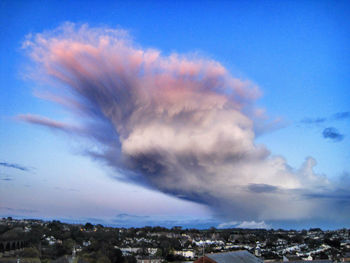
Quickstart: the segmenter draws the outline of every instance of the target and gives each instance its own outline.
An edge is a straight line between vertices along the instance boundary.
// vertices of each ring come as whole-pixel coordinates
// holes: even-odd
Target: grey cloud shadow
[[[266,184],[249,184],[248,189],[250,191],[256,193],[273,193],[277,191],[278,191],[279,188],[275,186]]]

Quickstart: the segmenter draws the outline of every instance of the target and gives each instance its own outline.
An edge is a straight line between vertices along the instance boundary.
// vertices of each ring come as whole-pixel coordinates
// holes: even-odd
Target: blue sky
[[[92,1],[88,4],[84,1],[0,1],[0,60],[0,163],[0,214],[28,217],[61,218],[72,220],[99,219],[109,223],[121,219],[117,215],[129,214],[127,221],[138,225],[141,217],[150,217],[155,223],[172,222],[191,225],[199,220],[213,224],[235,222],[234,227],[246,221],[263,222],[270,227],[307,227],[321,225],[325,228],[348,226],[349,214],[339,214],[338,220],[308,213],[304,218],[269,218],[260,213],[225,214],[216,206],[231,205],[227,196],[220,204],[191,193],[183,193],[173,188],[145,178],[146,183],[130,180],[114,180],[119,173],[106,160],[98,161],[81,150],[97,148],[92,141],[50,128],[34,125],[39,123],[26,119],[26,123],[17,119],[19,115],[27,114],[38,115],[63,122],[77,122],[77,116],[57,105],[39,98],[34,94],[50,88],[50,84],[39,82],[28,77],[28,72],[35,67],[26,50],[21,48],[28,35],[49,32],[67,22],[75,23],[78,28],[83,24],[88,24],[90,28],[115,28],[126,31],[133,40],[135,48],[159,50],[164,58],[174,53],[189,57],[193,56],[220,63],[230,75],[256,84],[263,95],[254,102],[255,108],[264,108],[267,121],[279,120],[272,128],[266,125],[263,133],[257,132],[253,141],[266,147],[271,154],[270,158],[281,155],[286,162],[286,166],[297,174],[306,159],[311,156],[318,163],[312,171],[319,176],[325,176],[336,184],[348,177],[350,170],[349,133],[349,93],[350,75],[349,54],[350,6],[346,1],[251,1],[247,2],[233,1]],[[342,197],[339,204],[345,208],[349,206],[349,198]],[[15,164],[29,169],[21,170],[10,164]],[[284,188],[267,180],[265,184]],[[246,181],[248,186],[262,183]],[[308,211],[319,206],[309,206]],[[45,36],[49,40],[53,35]]]

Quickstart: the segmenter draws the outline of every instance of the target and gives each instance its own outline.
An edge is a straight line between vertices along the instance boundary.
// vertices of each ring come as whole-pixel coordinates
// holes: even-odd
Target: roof
[[[304,262],[309,263],[331,263],[334,261],[325,259],[321,259],[319,260],[309,260],[311,261],[298,260],[284,261],[281,263],[306,263]]]
[[[206,254],[205,256],[213,260],[218,263],[262,263],[263,261],[247,251],[235,251],[231,252],[227,252],[210,254]]]

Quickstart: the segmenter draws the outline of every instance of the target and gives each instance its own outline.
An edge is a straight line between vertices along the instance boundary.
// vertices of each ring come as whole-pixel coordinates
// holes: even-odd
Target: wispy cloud
[[[79,192],[79,190],[74,188],[66,188],[62,187],[64,188],[60,187],[57,186],[53,188],[56,190],[61,191]]]
[[[350,111],[346,112],[339,112],[333,115],[331,118],[335,120],[341,120],[350,119]]]
[[[344,112],[339,112],[331,115],[327,117],[309,118],[307,118],[303,119],[300,123],[304,124],[323,128],[322,134],[323,138],[328,139],[334,142],[339,142],[343,140],[345,136],[339,132],[336,128],[332,127],[326,127],[328,126],[330,122],[341,121],[345,120],[350,118],[350,111],[346,111]]]
[[[302,120],[301,119],[301,123],[308,124],[320,124],[325,122],[328,120],[325,118],[306,118]]]
[[[36,213],[40,211],[37,210],[30,209],[20,208],[4,207],[3,207],[0,207],[0,210],[19,213]]]
[[[30,169],[29,168],[18,164],[5,162],[0,162],[0,166],[3,166],[9,168],[17,169],[23,171],[30,171]]]
[[[124,31],[104,28],[77,27],[71,24],[67,24],[53,31],[36,35],[23,43],[36,65],[37,78],[53,80],[61,87],[51,96],[45,96],[65,107],[77,120],[74,126],[32,115],[22,115],[17,118],[28,122],[88,138],[94,142],[97,150],[86,150],[89,155],[111,166],[124,175],[124,180],[157,190],[181,198],[205,204],[223,218],[238,220],[248,226],[248,221],[263,226],[263,221],[256,222],[251,220],[270,220],[294,219],[329,216],[321,200],[304,197],[306,193],[317,193],[324,189],[335,188],[325,176],[314,173],[313,168],[316,164],[314,158],[307,158],[300,169],[291,168],[283,157],[272,156],[265,146],[255,144],[256,127],[262,130],[260,116],[263,111],[255,106],[255,101],[261,94],[258,87],[251,81],[234,77],[219,62],[194,55],[171,54],[165,57],[159,50],[141,48],[133,43]],[[344,214],[343,210],[335,210],[329,207],[334,215]],[[344,216],[350,217],[350,209]]]
[[[150,218],[150,216],[145,215],[147,216],[134,215],[123,213],[119,214],[115,217],[115,220],[125,220],[136,219],[140,219],[142,220]]]
[[[5,181],[13,181],[13,178],[9,177],[4,177],[6,178],[0,178],[0,180]]]
[[[343,120],[350,119],[350,111],[345,111],[347,112],[339,112],[331,115],[327,117],[323,117],[309,118],[310,117],[304,118],[303,120],[299,121],[304,124],[312,124],[310,125],[317,124],[322,124],[331,121],[339,121]]]
[[[332,127],[328,127],[323,130],[322,134],[324,138],[332,140],[334,142],[338,142],[343,140],[344,139],[344,135],[339,132],[336,128]]]
[[[40,116],[29,114],[21,114],[16,117],[17,120],[23,121],[34,124],[42,126],[51,128],[56,130],[60,130],[68,132],[73,132],[79,129],[75,127],[66,123],[61,122],[52,120],[48,118]]]

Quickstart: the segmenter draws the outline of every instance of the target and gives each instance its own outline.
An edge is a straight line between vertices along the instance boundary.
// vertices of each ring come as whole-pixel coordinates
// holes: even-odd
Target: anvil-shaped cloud
[[[55,30],[31,37],[23,44],[36,64],[36,76],[49,81],[56,88],[40,96],[65,106],[79,121],[79,125],[66,124],[30,114],[18,116],[24,121],[46,126],[89,138],[98,146],[96,151],[87,151],[93,157],[104,161],[124,175],[123,179],[182,198],[206,204],[222,217],[235,220],[273,220],[336,217],[348,218],[350,209],[345,210],[344,206],[349,207],[349,199],[328,198],[337,191],[337,184],[331,182],[324,176],[313,173],[314,159],[308,158],[300,169],[290,168],[283,157],[272,156],[265,146],[255,144],[255,127],[261,126],[262,110],[254,106],[254,102],[260,95],[259,88],[250,81],[235,78],[218,62],[194,55],[162,55],[159,50],[141,48],[132,42],[125,31],[106,28],[91,28],[85,25],[79,27],[72,24],[67,24]]]

